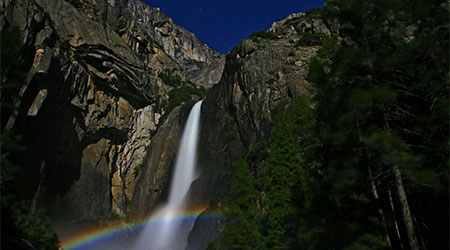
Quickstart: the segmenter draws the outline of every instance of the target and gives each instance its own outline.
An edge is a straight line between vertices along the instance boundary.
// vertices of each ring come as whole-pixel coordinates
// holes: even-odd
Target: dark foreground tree
[[[314,111],[308,111],[307,106],[294,104],[292,110],[274,119],[272,137],[262,155],[248,154],[245,175],[251,177],[253,185],[260,194],[256,197],[247,195],[231,198],[236,201],[246,201],[243,212],[252,211],[256,220],[249,221],[245,216],[238,220],[239,224],[226,224],[225,231],[251,230],[253,239],[257,238],[269,249],[448,249],[449,221],[449,156],[449,72],[449,17],[448,4],[444,1],[406,0],[329,0],[321,13],[326,24],[338,27],[339,35],[322,41],[322,46],[310,66],[309,79],[315,88]]]
[[[378,220],[388,233],[387,239],[394,239],[391,246],[395,248],[427,249],[448,248],[448,220],[448,143],[449,99],[448,70],[449,66],[448,5],[443,1],[401,1],[393,0],[371,1],[328,1],[324,14],[339,23],[342,41],[327,45],[311,65],[310,78],[317,88],[317,109],[319,134],[323,144],[320,150],[325,177],[351,171],[362,175],[347,176],[349,181],[356,176],[360,178],[345,189],[349,190],[358,186],[357,182],[366,181],[376,188],[380,202]],[[402,221],[403,227],[395,230],[398,221]],[[392,200],[391,190],[395,190],[396,198]],[[365,178],[371,170],[373,175]],[[354,195],[362,195],[361,190]],[[330,184],[343,180],[334,180]],[[431,197],[423,200],[427,194]]]
[[[18,153],[25,149],[20,136],[13,129],[7,128],[7,120],[17,109],[16,101],[21,87],[26,75],[26,68],[21,59],[22,45],[21,40],[22,38],[19,29],[13,27],[3,29],[0,36],[1,40],[1,83],[0,88],[1,110],[1,118],[0,149],[1,157],[0,161],[1,217],[1,249],[10,250],[28,249],[49,250],[55,250],[59,249],[59,240],[49,220],[45,215],[43,211],[31,209],[31,202],[23,200],[20,196],[15,186],[20,176],[18,176],[18,167],[14,160]]]

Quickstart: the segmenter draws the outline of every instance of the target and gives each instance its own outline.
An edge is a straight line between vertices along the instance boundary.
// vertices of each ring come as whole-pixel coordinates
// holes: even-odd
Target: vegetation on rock
[[[253,40],[253,41],[264,40],[274,40],[278,39],[278,34],[275,33],[271,31],[258,31],[256,32],[252,32],[254,33],[250,34],[249,38]]]
[[[325,35],[320,33],[304,33],[299,39],[295,45],[296,47],[303,46],[314,46],[323,45],[323,43],[326,39],[330,39]]]
[[[174,108],[179,105],[180,105],[185,102],[192,100],[192,96],[196,96],[200,98],[204,96],[206,90],[203,88],[198,88],[194,87],[184,84],[183,86],[176,88],[173,89],[169,91],[169,100],[166,106],[167,113],[168,113]]]
[[[310,22],[314,20],[321,19],[322,15],[322,9],[320,8],[311,8],[304,13],[304,15],[291,18],[287,20],[282,24],[285,25],[295,25],[302,21],[305,21]]]
[[[298,99],[287,113],[278,115],[275,119],[272,139],[269,145],[261,143],[244,158],[237,161],[234,168],[229,196],[229,209],[225,214],[230,219],[226,226],[223,237],[223,245],[235,250],[238,241],[243,249],[285,249],[294,248],[297,242],[295,235],[299,227],[297,203],[300,197],[300,193],[306,188],[305,178],[306,162],[301,156],[308,150],[309,146],[315,144],[314,140],[311,135],[315,122],[311,108],[302,99]],[[252,241],[242,240],[252,238]]]
[[[275,116],[271,140],[268,145],[250,152],[235,164],[225,213],[228,217],[221,243],[226,249],[366,249],[448,249],[449,192],[448,188],[449,94],[449,56],[448,12],[443,1],[405,1],[393,0],[371,1],[328,1],[321,16],[338,22],[342,39],[332,38],[323,40],[323,45],[310,65],[309,80],[315,88],[314,110],[305,101],[298,99],[287,113]]]
[[[158,76],[164,83],[170,86],[175,87],[179,87],[181,84],[182,86],[183,81],[179,75],[172,75],[164,73],[160,73]]]
[[[303,99],[291,91],[291,85],[280,89],[272,83],[288,78],[280,71],[277,78],[265,77],[267,85],[247,86],[255,83],[250,76],[269,72],[272,66],[249,67],[241,72],[233,71],[243,64],[230,65],[224,79],[223,84],[245,83],[232,90],[248,102],[232,103],[237,99],[220,100],[214,108],[228,107],[230,113],[248,112],[248,119],[240,124],[235,122],[245,116],[224,116],[220,138],[226,146],[246,134],[242,131],[264,129],[264,133],[256,133],[242,144],[251,148],[233,164],[229,192],[222,203],[225,227],[219,240],[209,244],[209,249],[448,249],[449,167],[449,73],[449,56],[448,3],[441,0],[329,0],[323,9],[312,9],[305,14],[285,21],[282,25],[292,32],[285,36],[271,31],[257,31],[248,37],[254,41],[264,40],[266,48],[272,46],[271,40],[289,38],[295,46],[321,46],[309,67],[309,79],[315,94],[311,100]],[[15,104],[20,88],[29,71],[22,60],[21,35],[17,28],[2,29],[1,41],[1,176],[2,249],[12,248],[9,244],[30,244],[39,249],[58,249],[58,239],[42,212],[31,209],[31,202],[24,202],[14,187],[17,181],[16,154],[24,147],[17,132],[5,129],[7,119],[17,108]],[[192,87],[189,82],[184,82],[175,64],[169,68],[160,64],[156,70],[175,74],[160,73],[158,77],[169,86],[166,114],[179,105],[205,95],[205,89]],[[276,110],[282,110],[295,97],[288,110],[276,115],[261,100],[265,93],[256,91],[258,86],[268,87],[270,98],[277,99],[285,93],[286,97]],[[185,70],[198,68],[203,64],[194,65],[186,54],[176,58]],[[86,59],[81,50],[73,50],[73,58],[85,67]],[[341,37],[330,37],[319,30],[333,22],[333,33]],[[140,82],[140,67],[129,67],[139,72],[122,82]],[[70,47],[68,40],[57,38],[65,57]],[[140,163],[130,172],[136,179],[145,168]],[[155,96],[157,92],[149,92],[136,102],[148,104],[147,96]],[[83,143],[97,140],[100,133],[94,129],[95,137],[83,139]],[[258,113],[271,113],[260,117],[250,103],[262,106]],[[299,56],[301,50],[286,52],[291,57]],[[145,88],[137,88],[130,96],[137,96]],[[268,118],[272,121],[271,126],[260,126]],[[113,106],[93,112],[104,114]],[[159,190],[155,184],[146,194]],[[126,83],[119,91],[131,89]],[[67,92],[76,94],[78,90],[68,88]],[[264,47],[253,44],[252,51]],[[111,68],[127,67],[127,62]],[[208,58],[214,58],[216,53],[208,52]],[[72,155],[72,151],[60,150],[65,154]],[[260,141],[271,133],[270,140]],[[318,18],[324,22],[313,26]],[[105,41],[95,39],[90,42],[101,43]],[[83,103],[92,105],[92,98]],[[70,128],[54,123],[61,129]],[[62,143],[60,149],[71,143]],[[29,129],[24,123],[19,127]],[[225,151],[217,150],[215,156]],[[301,58],[301,63],[310,59]],[[30,40],[32,50],[35,43]],[[47,13],[45,19],[51,20]]]

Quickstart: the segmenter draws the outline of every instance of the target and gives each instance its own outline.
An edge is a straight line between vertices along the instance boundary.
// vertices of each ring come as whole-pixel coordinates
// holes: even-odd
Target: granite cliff
[[[107,0],[108,2],[116,10],[120,10],[119,14],[119,23],[123,23],[131,29],[136,25],[147,36],[160,45],[168,55],[174,59],[180,66],[184,74],[189,78],[195,76],[196,72],[215,61],[220,57],[219,53],[209,47],[204,43],[198,40],[195,35],[176,23],[169,17],[164,14],[159,8],[153,8],[140,1]]]
[[[200,178],[192,185],[192,202],[199,205],[211,204],[218,207],[228,191],[231,168],[238,157],[255,148],[259,142],[270,139],[274,115],[285,111],[297,97],[309,98],[312,89],[306,79],[309,62],[316,52],[323,37],[331,34],[333,29],[311,15],[294,14],[272,25],[269,31],[253,35],[230,51],[226,56],[221,56],[159,10],[146,5],[139,1],[111,0],[34,0],[3,1],[0,9],[2,30],[16,25],[23,33],[23,53],[29,74],[16,101],[17,111],[1,119],[5,127],[18,129],[24,136],[24,141],[29,147],[20,161],[22,178],[18,184],[24,196],[32,201],[33,206],[44,207],[57,226],[82,220],[96,220],[111,217],[140,216],[148,213],[166,196],[171,168],[183,125],[190,107],[200,96],[192,96],[192,101],[166,112],[170,91],[178,86],[165,80],[161,75],[171,76],[208,89],[202,109],[202,128],[199,157]],[[203,249],[221,233],[218,221],[203,222],[201,216],[190,236],[189,249]]]
[[[144,217],[167,198],[174,158],[189,110],[196,101],[203,98],[198,168],[199,178],[191,184],[189,206],[207,208],[197,219],[189,237],[187,249],[219,249],[236,249],[243,245],[250,249],[296,249],[300,244],[319,249],[371,247],[420,249],[413,231],[416,227],[422,248],[442,245],[449,232],[438,228],[448,209],[448,169],[444,168],[448,159],[448,86],[447,82],[448,48],[448,6],[438,1],[422,10],[419,2],[385,1],[388,12],[376,7],[378,2],[328,0],[323,9],[312,9],[304,13],[294,13],[272,25],[268,31],[256,31],[225,55],[218,54],[158,9],[136,0],[5,0],[0,3],[0,29],[3,34],[20,33],[21,87],[11,98],[15,109],[2,108],[2,132],[12,129],[22,135],[25,150],[10,157],[20,168],[16,185],[32,209],[44,207],[60,234],[72,224]],[[225,214],[229,208],[236,210],[235,228],[230,227],[233,219],[209,215]],[[10,79],[2,67],[2,85]],[[412,165],[425,171],[415,173]],[[312,146],[318,154],[307,152]]]
[[[231,50],[226,57],[225,67],[220,82],[214,86],[207,94],[202,109],[202,130],[200,144],[204,146],[200,149],[199,166],[202,172],[199,179],[192,185],[192,195],[194,202],[211,205],[205,212],[205,217],[200,216],[191,232],[187,249],[206,249],[209,243],[218,238],[223,228],[223,221],[208,219],[208,214],[220,211],[229,190],[232,169],[237,159],[252,150],[257,150],[261,143],[269,141],[272,133],[273,119],[278,114],[284,113],[293,104],[294,100],[300,97],[309,100],[314,91],[306,79],[310,62],[320,47],[321,40],[312,39],[312,43],[308,42],[311,35],[324,38],[333,34],[329,27],[322,22],[320,18],[311,14],[298,13],[289,16],[273,24],[269,31],[255,33]],[[265,38],[267,34],[272,34],[270,39]]]
[[[177,86],[162,79],[161,74],[174,76],[184,82],[188,76],[195,76],[194,72],[209,66],[220,55],[200,41],[191,33],[175,23],[157,8],[152,8],[139,1],[103,1],[20,0],[16,1],[3,1],[0,6],[1,17],[0,22],[2,31],[16,26],[21,31],[24,45],[22,52],[25,66],[29,72],[15,101],[17,110],[10,114],[2,114],[2,126],[18,130],[23,136],[28,151],[19,159],[22,177],[18,183],[24,196],[33,201],[34,206],[45,207],[54,221],[88,220],[114,214],[125,216],[129,211],[129,204],[135,197],[135,185],[147,158],[147,152],[152,143],[152,139],[165,117],[165,123],[172,121],[178,109],[168,115],[165,109],[169,91]],[[173,139],[165,153],[168,163],[173,158],[177,137],[176,132]],[[160,165],[163,175],[167,175],[170,164]],[[166,179],[156,178],[155,185],[163,187]],[[163,125],[160,133],[166,133]],[[155,192],[155,200],[160,194]]]

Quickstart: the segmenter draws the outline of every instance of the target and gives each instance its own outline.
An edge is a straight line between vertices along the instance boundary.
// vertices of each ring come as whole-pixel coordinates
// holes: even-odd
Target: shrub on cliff
[[[323,45],[323,42],[327,39],[328,39],[327,35],[320,33],[303,33],[299,39],[296,44],[296,47],[303,46],[318,46]]]
[[[178,75],[172,75],[164,73],[160,73],[158,76],[164,83],[170,86],[175,87],[179,87],[183,82],[180,76]]]
[[[184,102],[188,102],[188,101],[192,100],[192,96],[197,96],[201,98],[204,96],[206,90],[201,88],[197,88],[186,85],[184,85],[178,88],[175,88],[169,91],[169,99],[167,104],[166,105],[167,114],[168,113],[174,108],[179,105],[180,105]]]
[[[277,34],[271,31],[258,31],[250,34],[249,38],[254,41],[263,40],[275,40],[279,38]]]

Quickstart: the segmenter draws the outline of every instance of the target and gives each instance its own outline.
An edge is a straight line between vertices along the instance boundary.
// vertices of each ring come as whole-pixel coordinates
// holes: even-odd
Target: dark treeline
[[[29,66],[23,59],[23,53],[22,35],[19,29],[14,26],[5,27],[1,32],[0,37],[1,66],[0,77],[1,83],[0,88],[1,106],[0,159],[0,163],[1,169],[0,173],[1,217],[1,249],[10,250],[32,249],[47,250],[54,250],[59,249],[59,241],[50,221],[46,216],[43,210],[32,209],[31,201],[24,199],[21,195],[17,188],[18,180],[21,178],[17,159],[26,149],[20,134],[12,128],[8,121],[10,117],[15,115],[18,110],[17,102],[20,94],[20,89],[24,83],[28,74]]]
[[[339,27],[339,36],[326,39],[310,65],[309,80],[314,86],[316,94],[311,101],[297,100],[290,110],[274,118],[272,138],[269,143],[262,143],[235,163],[225,214],[228,219],[219,245],[232,249],[449,249],[449,160],[448,156],[449,130],[449,18],[448,3],[444,1],[402,0],[361,1],[351,0],[329,0],[320,13],[325,23]],[[212,243],[210,249],[216,248]]]

